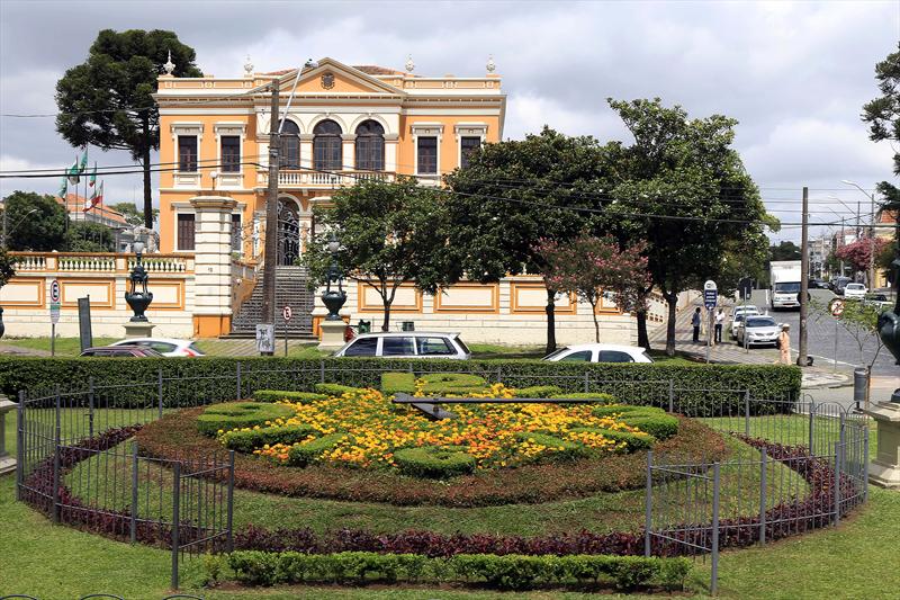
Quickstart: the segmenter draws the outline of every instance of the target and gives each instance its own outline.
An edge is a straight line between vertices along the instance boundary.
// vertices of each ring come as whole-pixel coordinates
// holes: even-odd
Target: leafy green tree
[[[11,250],[25,251],[23,250],[37,251],[65,250],[66,213],[64,208],[53,196],[21,191],[15,191],[4,199],[4,208],[9,212],[5,218],[7,230],[6,235],[6,246]]]
[[[628,147],[616,141],[607,145],[608,175],[616,178],[609,186],[610,201],[604,206],[605,228],[621,239],[646,240],[648,264],[654,286],[659,288],[668,305],[666,352],[672,356],[675,350],[675,325],[678,294],[684,290],[701,287],[705,279],[730,279],[730,286],[737,282],[738,270],[730,267],[728,257],[749,256],[764,257],[768,243],[763,224],[776,229],[779,222],[767,214],[755,185],[732,146],[736,121],[720,115],[699,119],[689,119],[686,111],[679,106],[665,107],[658,98],[653,100],[617,101],[610,99],[609,104],[619,115],[635,141]],[[649,346],[645,313],[637,312],[639,345]],[[720,286],[720,293],[729,293],[727,286]]]
[[[602,204],[599,195],[603,187],[603,156],[597,141],[591,137],[569,137],[546,127],[538,134],[533,134],[520,141],[506,141],[487,145],[469,157],[469,165],[446,176],[445,180],[452,192],[448,204],[450,224],[449,233],[449,249],[458,257],[453,263],[459,269],[452,275],[484,283],[495,282],[508,274],[541,273],[545,265],[540,249],[541,240],[565,243],[594,228],[595,214],[572,208],[596,209]],[[547,353],[556,349],[555,324],[555,299],[559,290],[547,287]]]
[[[412,284],[418,289],[431,294],[439,293],[440,287],[448,283],[454,270],[449,253],[445,252],[447,239],[446,212],[441,193],[418,186],[413,179],[401,178],[396,182],[362,181],[354,186],[338,190],[332,197],[333,206],[314,208],[316,221],[321,227],[319,235],[308,246],[301,260],[308,267],[313,285],[320,285],[325,281],[331,257],[326,248],[330,232],[334,232],[340,241],[339,264],[342,273],[362,286],[368,286],[376,291],[382,300],[384,310],[382,331],[389,331],[391,308],[401,284]]]
[[[777,245],[772,245],[769,249],[769,261],[782,261],[801,260],[801,249],[794,242],[788,241],[782,241]]]
[[[876,142],[886,141],[893,142],[894,152],[894,174],[900,176],[900,126],[900,43],[898,43],[898,51],[889,54],[885,60],[878,63],[875,69],[881,96],[867,103],[863,107],[862,120],[869,125],[870,139]]]
[[[65,244],[67,251],[76,252],[112,252],[116,251],[115,237],[112,229],[102,224],[84,221],[71,222],[66,233]]]
[[[167,62],[169,51],[175,67],[173,75],[194,77],[203,75],[195,64],[195,50],[181,43],[174,32],[159,30],[130,30],[122,32],[107,29],[101,31],[91,47],[87,61],[68,70],[56,85],[56,100],[60,112],[56,120],[57,131],[74,147],[93,145],[105,150],[116,149],[129,151],[133,159],[142,163],[144,179],[144,226],[152,228],[151,152],[159,148],[159,112],[152,95],[157,90],[157,77],[164,72],[162,65]]]
[[[119,203],[106,205],[111,209],[122,214],[128,224],[136,226],[145,225],[144,211],[139,210],[133,202],[120,202]],[[159,209],[153,209],[152,214],[152,220],[155,221],[158,217],[159,213]]]
[[[2,288],[11,278],[15,276],[15,261],[10,257],[6,248],[0,246],[0,288]]]

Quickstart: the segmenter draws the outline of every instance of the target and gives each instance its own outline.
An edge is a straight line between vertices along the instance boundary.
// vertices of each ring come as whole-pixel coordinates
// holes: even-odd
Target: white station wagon
[[[652,363],[653,361],[643,348],[620,345],[594,343],[594,344],[575,345],[562,348],[543,358],[543,360],[555,362],[630,363]]]
[[[408,358],[437,358],[463,360],[471,358],[471,352],[457,333],[422,332],[380,332],[361,334],[352,340],[337,352],[334,357],[385,357]]]

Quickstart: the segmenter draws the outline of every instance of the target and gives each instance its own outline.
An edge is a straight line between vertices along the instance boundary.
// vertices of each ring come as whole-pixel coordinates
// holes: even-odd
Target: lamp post
[[[870,199],[871,207],[871,222],[869,234],[870,242],[870,253],[868,269],[868,278],[870,291],[874,291],[875,287],[875,270],[874,266],[875,258],[875,195],[867,193],[864,189],[854,182],[849,180],[842,180],[841,182],[846,185],[852,186],[861,192]]]
[[[142,263],[142,255],[145,243],[139,240],[133,243],[136,260],[129,279],[129,289],[125,294],[125,299],[134,314],[125,325],[126,333],[126,338],[148,337],[152,331],[153,326],[144,314],[153,299],[153,294],[148,291],[148,275]]]
[[[320,350],[332,351],[340,349],[343,345],[346,326],[339,313],[346,301],[346,294],[342,287],[342,275],[338,261],[340,249],[340,243],[332,231],[325,246],[331,257],[331,263],[326,274],[326,290],[322,293],[321,298],[329,312],[320,325],[321,333]],[[331,286],[336,283],[336,290]]]

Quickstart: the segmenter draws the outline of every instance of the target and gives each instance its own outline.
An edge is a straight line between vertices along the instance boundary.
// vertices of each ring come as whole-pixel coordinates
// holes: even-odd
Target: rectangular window
[[[437,137],[417,137],[417,148],[418,174],[437,174],[438,170],[437,165]]]
[[[195,214],[178,214],[177,225],[177,249],[184,251],[193,251],[195,248]]]
[[[464,168],[468,166],[470,154],[481,147],[481,138],[477,136],[463,136],[460,141],[460,166]]]
[[[225,136],[221,136],[221,171],[227,173],[233,173],[240,172],[240,164],[241,160],[240,153],[240,136],[229,135]]]
[[[179,166],[179,171],[186,172],[196,172],[198,169],[197,165],[198,157],[198,143],[197,136],[178,136]]]
[[[232,252],[242,252],[242,239],[241,218],[241,214],[236,214],[234,213],[231,215],[232,219],[232,232],[231,236],[232,242]]]

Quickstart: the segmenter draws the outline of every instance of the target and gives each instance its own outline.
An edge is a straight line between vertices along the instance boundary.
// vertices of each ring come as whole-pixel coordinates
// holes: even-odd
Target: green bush
[[[583,427],[579,427],[569,430],[575,432],[585,432],[596,433],[616,442],[625,442],[627,451],[631,452],[650,449],[658,441],[655,437],[647,433],[634,433],[607,429],[603,428]]]
[[[661,440],[667,439],[677,434],[678,428],[678,419],[666,413],[661,408],[642,406],[620,405],[610,405],[606,406],[598,406],[591,411],[596,417],[604,417],[618,415],[617,420],[625,424],[639,429]]]
[[[381,554],[370,552],[345,552],[334,554],[309,554],[294,552],[269,553],[258,551],[236,551],[227,556],[228,564],[236,580],[244,584],[267,586],[285,584],[315,583],[360,584],[382,582],[479,583],[498,589],[519,591],[541,587],[564,587],[599,582],[624,590],[657,586],[670,590],[682,588],[692,564],[687,558],[668,558],[598,555],[539,556],[475,554],[433,558],[410,554]],[[223,570],[219,566],[216,576]]]
[[[330,395],[323,393],[304,392],[292,391],[262,390],[258,390],[253,393],[253,399],[258,402],[271,403],[287,400],[294,403],[306,404],[318,401],[327,400]]]
[[[268,427],[246,431],[230,431],[222,435],[222,442],[227,448],[241,452],[249,453],[266,445],[283,444],[294,444],[317,432],[312,427],[304,424],[276,427]]]
[[[421,447],[398,449],[394,454],[394,459],[401,473],[415,477],[442,479],[474,472],[476,465],[476,459],[465,452],[463,448],[454,446],[440,447],[427,447]]]
[[[615,397],[610,394],[600,393],[592,393],[578,392],[580,393],[556,394],[550,396],[551,399],[570,400],[594,400],[600,404],[611,404],[616,402]]]
[[[423,393],[429,395],[437,395],[452,394],[457,395],[469,393],[481,393],[488,387],[488,383],[483,377],[476,375],[457,373],[430,373],[420,377],[424,384],[422,388]]]
[[[571,441],[565,440],[550,434],[535,432],[521,432],[516,434],[516,439],[521,442],[530,441],[536,444],[550,448],[554,448],[554,451],[547,453],[543,453],[532,459],[536,462],[553,462],[561,460],[569,460],[585,456],[589,454],[589,450],[582,445]]]
[[[360,393],[364,392],[364,388],[363,388],[331,383],[319,383],[314,386],[316,392],[330,396],[337,396],[339,397],[346,393]]]
[[[563,393],[562,389],[556,386],[548,385],[542,386],[530,386],[513,390],[513,396],[517,398],[550,398]]]
[[[302,444],[296,444],[288,451],[288,462],[289,466],[305,467],[315,460],[319,456],[325,452],[332,449],[348,436],[344,433],[332,433]]]
[[[386,396],[391,396],[400,393],[414,394],[415,390],[415,375],[412,373],[383,373],[381,376],[381,391]]]
[[[197,419],[198,430],[207,435],[216,435],[219,430],[229,431],[236,428],[252,428],[256,426],[264,426],[267,421],[273,421],[279,418],[287,419],[295,414],[291,408],[283,405],[248,402],[234,402],[213,405],[206,409]]]

